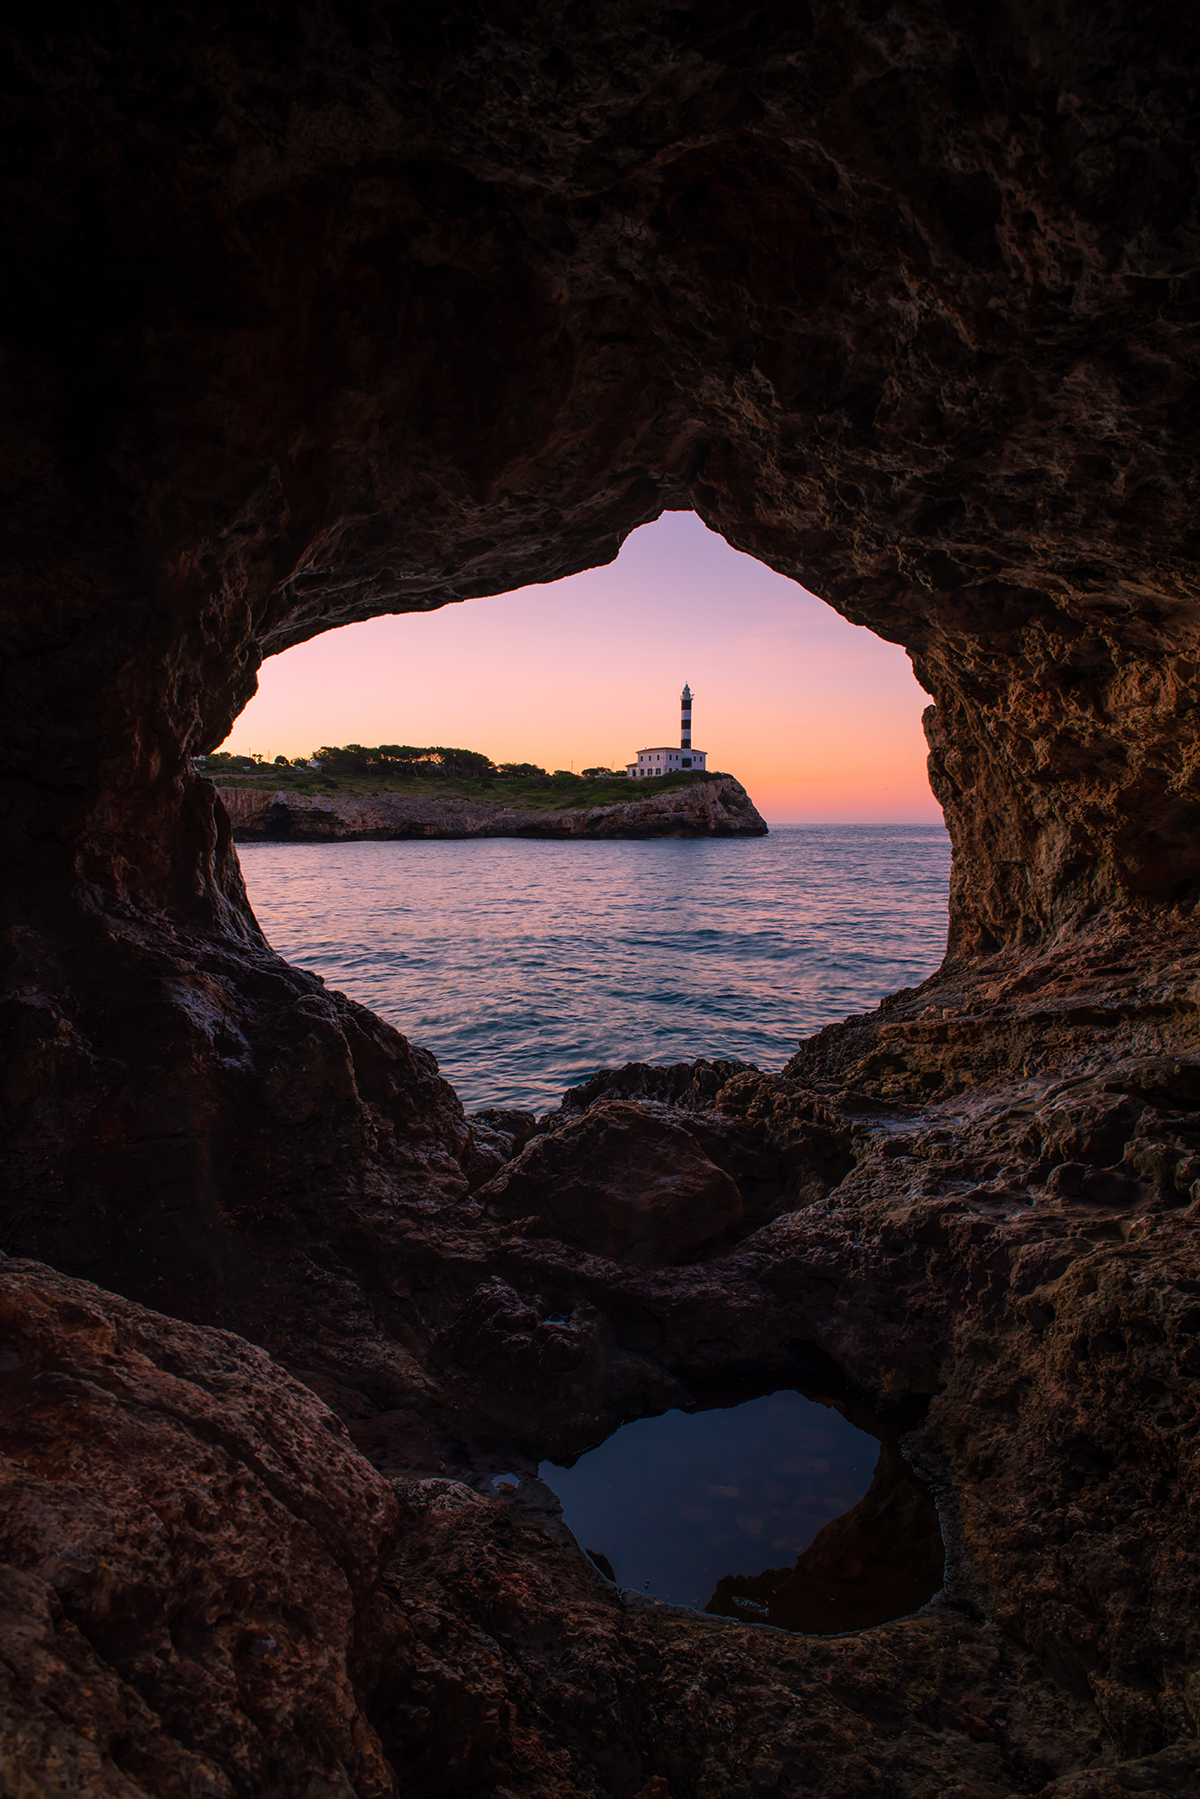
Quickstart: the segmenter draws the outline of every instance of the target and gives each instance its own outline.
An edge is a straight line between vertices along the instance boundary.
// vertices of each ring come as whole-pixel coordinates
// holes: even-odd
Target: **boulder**
[[[463,1159],[463,1166],[473,1191],[494,1177],[525,1145],[539,1128],[533,1113],[511,1108],[486,1108],[470,1117],[471,1140]]]
[[[535,1138],[503,1172],[478,1190],[478,1202],[510,1219],[536,1217],[550,1235],[599,1255],[655,1268],[688,1259],[714,1245],[742,1219],[742,1202],[736,1183],[709,1159],[689,1132],[631,1102],[611,1101],[598,1104],[553,1133]]]

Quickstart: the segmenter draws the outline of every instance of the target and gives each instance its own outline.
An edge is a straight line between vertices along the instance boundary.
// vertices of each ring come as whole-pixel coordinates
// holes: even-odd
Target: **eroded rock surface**
[[[496,805],[467,798],[432,795],[308,795],[252,789],[223,788],[219,790],[237,841],[331,841],[493,837],[631,839],[647,837],[744,836],[767,834],[767,827],[742,785],[730,776],[719,776],[697,785],[622,803],[591,807],[542,809]]]
[[[222,740],[266,656],[347,621],[491,595],[610,559],[626,532],[668,507],[694,506],[714,528],[909,651],[929,693],[933,779],[955,843],[952,948],[962,958],[1123,914],[1141,931],[1194,904],[1197,888],[1195,417],[1196,118],[1187,87],[1195,50],[1177,13],[1067,7],[1035,30],[1018,6],[975,20],[943,6],[689,13],[614,0],[586,16],[552,5],[431,17],[314,6],[275,33],[233,14],[210,34],[114,19],[101,35],[17,6],[7,116],[23,174],[9,193],[9,242],[23,272],[6,321],[8,438],[3,813],[15,884],[4,918],[12,987],[69,1060],[76,1091],[132,1055],[117,1009],[133,954],[171,957],[176,928],[227,944],[250,928],[205,786],[188,780],[187,757]],[[88,999],[85,963],[109,1002]]]
[[[354,1243],[314,1259],[304,1318],[280,1322],[276,1342],[393,1486],[402,1507],[397,1553],[378,1587],[358,1693],[400,1791],[466,1792],[488,1782],[525,1795],[636,1794],[658,1779],[669,1795],[773,1791],[830,1795],[971,1789],[989,1799],[1046,1792],[1120,1792],[1123,1779],[1187,1791],[1196,1773],[1194,1651],[1197,1246],[1188,1159],[1194,1065],[1179,1057],[1131,1062],[1127,1080],[970,1091],[926,1108],[739,1070],[702,1110],[670,1114],[657,1103],[602,1100],[532,1136],[513,1162],[625,1112],[661,1131],[703,1126],[709,1145],[745,1130],[745,1114],[845,1131],[852,1170],[715,1258],[655,1270],[504,1225],[469,1201],[359,1208]],[[738,1381],[746,1393],[791,1383],[880,1406],[944,1509],[946,1594],[918,1617],[832,1641],[677,1615],[614,1593],[561,1530],[551,1497],[534,1478],[539,1458],[576,1452],[629,1415],[727,1398]],[[193,1368],[207,1356],[209,1339],[44,1271],[9,1265],[14,1293],[52,1291],[84,1317],[134,1319],[142,1341],[183,1331]],[[1138,1173],[1101,1201],[1054,1177],[1088,1142],[1112,1166],[1114,1121],[1132,1119]],[[52,1383],[57,1456],[70,1459],[113,1427],[85,1415],[76,1433]],[[123,1338],[101,1358],[117,1416],[134,1401]],[[258,1353],[216,1336],[221,1353],[249,1359],[258,1406],[280,1379]],[[125,1484],[158,1480],[158,1453],[133,1440],[121,1463]],[[1011,1131],[1053,1117],[1058,1150],[1013,1149]],[[27,1457],[13,1491],[18,1519],[44,1473]],[[47,1583],[55,1560],[35,1542],[17,1571]],[[43,1664],[26,1636],[12,1652],[19,1680]],[[352,1277],[371,1298],[371,1314],[344,1309]],[[238,1533],[216,1547],[241,1567]],[[509,1117],[511,1146],[532,1121]],[[515,1497],[492,1477],[516,1470]],[[1061,1784],[1089,1767],[1094,1786]]]
[[[48,1796],[173,1794],[230,1799],[247,1792],[296,1799],[393,1794],[395,1778],[361,1704],[380,1577],[395,1542],[398,1509],[390,1488],[354,1450],[340,1421],[261,1352],[237,1337],[180,1324],[36,1264],[0,1261],[0,1405],[3,1409],[0,1607],[0,1763],[8,1792]]]
[[[747,1610],[759,1612],[763,1623],[811,1635],[858,1630],[918,1612],[944,1585],[945,1553],[935,1507],[892,1441],[884,1445],[867,1494],[849,1511],[825,1525],[792,1566],[751,1576],[724,1576],[706,1610],[747,1621]]]
[[[470,1126],[434,1059],[372,1013],[276,958],[252,923],[233,941],[158,918],[152,929],[126,912],[82,932],[73,945],[53,955],[32,924],[13,933],[6,1026],[4,1242],[9,1252],[33,1255],[181,1316],[234,1328],[271,1343],[286,1320],[300,1323],[316,1276],[306,1245],[352,1235],[358,1210],[405,1200],[434,1206],[466,1195]]]
[[[1197,948],[1196,131],[1194,33],[1180,9],[898,6],[348,9],[318,3],[297,14],[138,12],[99,21],[11,8],[6,123],[20,172],[6,190],[4,693],[4,1244],[256,1341],[327,1401],[397,1490],[397,1555],[376,1581],[378,1483],[257,1350],[193,1329],[159,1319],[25,1265],[5,1273],[59,1361],[11,1413],[12,1493],[9,1784],[51,1793],[387,1792],[717,1799],[717,1795],[1094,1795],[1195,1789]],[[930,695],[931,776],[955,844],[949,963],[932,983],[804,1044],[783,1076],[696,1072],[660,1092],[621,1090],[739,1187],[746,1235],[706,1260],[651,1269],[494,1219],[469,1196],[521,1155],[522,1126],[469,1125],[430,1056],[271,954],[246,907],[224,807],[187,761],[223,739],[265,656],[352,620],[489,596],[608,560],[633,526],[683,507],[908,651]],[[562,1535],[529,1478],[542,1455],[574,1452],[623,1419],[742,1383],[835,1383],[889,1415],[946,1508],[947,1596],[922,1616],[831,1643],[667,1614],[618,1598]],[[246,1464],[238,1530],[154,1509],[161,1467],[203,1479]],[[261,1602],[300,1661],[243,1668],[231,1622]],[[212,1638],[172,1637],[170,1606],[192,1579],[222,1604]],[[266,1392],[306,1430],[282,1446],[254,1409]],[[233,1356],[250,1396],[204,1375]],[[506,1469],[524,1477],[514,1501],[488,1484]]]
[[[955,845],[950,947],[965,976],[979,957],[1122,928],[1155,967],[1169,961],[1197,894],[1194,469],[1196,120],[1184,75],[1193,53],[1178,17],[1070,7],[1035,31],[1019,7],[968,20],[952,9],[841,4],[802,13],[677,12],[615,0],[585,17],[549,4],[504,19],[486,9],[422,21],[384,9],[312,8],[275,33],[238,14],[199,37],[166,15],[149,30],[115,19],[100,34],[16,8],[7,119],[21,155],[7,238],[23,272],[6,319],[8,439],[3,800],[12,884],[3,915],[13,1128],[0,1171],[17,1216],[10,1245],[58,1257],[148,1162],[196,1216],[259,1209],[266,1229],[291,1233],[294,1215],[240,1180],[243,1107],[192,1098],[267,1076],[274,1051],[264,989],[311,1013],[313,993],[263,956],[212,789],[188,776],[188,757],[221,741],[266,656],[347,621],[493,595],[611,558],[626,532],[669,507],[694,506],[714,528],[909,651],[931,696],[932,775]],[[278,1134],[301,1185],[353,1166],[362,1191],[388,1189],[392,1133],[352,1101],[337,1124]],[[135,1230],[106,1262],[89,1242],[72,1265],[137,1290]],[[457,1154],[456,1129],[424,1091],[410,1124],[435,1157]],[[316,1035],[345,1034],[335,1008]]]
[[[481,1204],[509,1219],[545,1226],[551,1234],[597,1255],[654,1267],[684,1259],[718,1242],[743,1220],[743,1205],[735,1182],[709,1159],[691,1133],[637,1106],[613,1100],[590,1107],[585,1115],[539,1136],[475,1196]]]

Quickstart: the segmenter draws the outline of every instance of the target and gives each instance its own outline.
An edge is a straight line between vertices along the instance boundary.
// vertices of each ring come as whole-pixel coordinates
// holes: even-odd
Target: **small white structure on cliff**
[[[706,752],[693,750],[691,739],[692,715],[692,694],[689,686],[685,684],[681,697],[681,743],[678,749],[671,746],[656,746],[638,751],[636,761],[626,765],[629,778],[646,778],[691,769],[706,770]]]

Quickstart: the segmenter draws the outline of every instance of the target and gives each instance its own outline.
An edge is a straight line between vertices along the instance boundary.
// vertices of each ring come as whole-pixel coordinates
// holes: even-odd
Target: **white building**
[[[627,775],[631,778],[644,778],[664,775],[682,770],[706,770],[706,753],[692,749],[691,737],[692,693],[686,684],[681,694],[681,742],[678,748],[671,746],[656,746],[637,751],[637,760],[626,765]]]

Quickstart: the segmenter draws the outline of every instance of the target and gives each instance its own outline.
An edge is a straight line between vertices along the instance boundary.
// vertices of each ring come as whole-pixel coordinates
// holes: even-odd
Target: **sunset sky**
[[[808,591],[731,548],[691,513],[671,513],[630,535],[615,563],[561,581],[419,614],[382,618],[330,632],[264,663],[259,689],[223,747],[241,753],[306,755],[322,744],[435,743],[484,751],[497,761],[532,761],[548,769],[623,764],[640,748],[678,742],[680,691],[686,679],[695,694],[693,739],[713,768],[740,778],[768,822],[941,822],[926,776],[921,714],[928,702],[903,651],[846,622]]]

